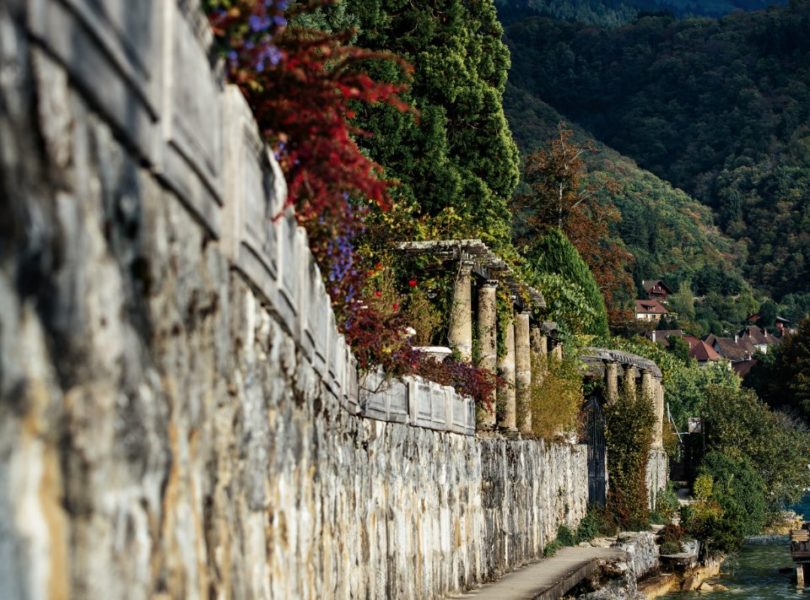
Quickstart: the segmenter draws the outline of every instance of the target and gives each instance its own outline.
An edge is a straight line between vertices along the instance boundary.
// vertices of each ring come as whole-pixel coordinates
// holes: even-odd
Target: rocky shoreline
[[[699,591],[703,592],[722,591],[726,589],[722,584],[713,584],[709,581],[718,576],[725,558],[721,557],[698,562],[698,548],[696,544],[681,555],[675,556],[661,556],[657,539],[657,531],[622,533],[615,538],[597,538],[588,543],[593,546],[618,548],[626,552],[626,559],[607,562],[587,580],[568,593],[564,600],[651,600],[675,591]]]

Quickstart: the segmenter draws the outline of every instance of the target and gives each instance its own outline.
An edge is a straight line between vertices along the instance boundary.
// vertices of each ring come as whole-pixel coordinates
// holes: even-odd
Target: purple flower
[[[271,20],[268,16],[251,15],[249,18],[249,25],[250,29],[254,32],[259,32],[268,30],[271,24]]]
[[[259,53],[256,67],[259,72],[264,70],[266,62],[269,61],[271,65],[275,66],[280,62],[282,55],[278,48],[272,45],[266,45]]]

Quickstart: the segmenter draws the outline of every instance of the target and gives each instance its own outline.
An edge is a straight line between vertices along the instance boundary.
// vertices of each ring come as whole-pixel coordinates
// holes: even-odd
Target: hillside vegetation
[[[677,17],[694,16],[719,17],[735,11],[764,9],[772,5],[786,4],[786,0],[501,0],[496,3],[501,18],[507,21],[531,15],[552,17],[557,19],[595,25],[612,27],[630,23],[645,14],[656,13],[669,13]]]
[[[735,254],[734,243],[714,226],[711,210],[648,171],[643,170],[632,160],[596,141],[585,131],[569,122],[551,107],[531,94],[510,84],[507,88],[504,101],[507,115],[519,146],[527,154],[546,144],[556,133],[560,121],[572,128],[575,142],[583,146],[591,144],[596,151],[584,155],[588,170],[587,177],[592,183],[612,179],[619,185],[610,190],[602,186],[598,201],[614,205],[621,212],[621,220],[612,227],[612,238],[627,248],[636,258],[631,268],[637,285],[645,278],[664,277],[676,290],[681,282],[691,282],[699,292],[729,292],[736,294],[748,290],[738,267],[731,258]],[[699,288],[697,282],[702,273],[716,273],[722,282]]]
[[[676,19],[669,16],[645,17],[619,28],[596,27],[535,16],[514,21],[505,31],[512,51],[508,111],[516,135],[524,144],[537,139],[538,124],[525,116],[545,121],[552,114],[547,106],[536,104],[539,97],[603,142],[635,160],[640,165],[714,210],[718,225],[736,244],[714,244],[721,254],[731,250],[751,284],[777,298],[810,292],[810,34],[810,1],[792,1],[790,6],[749,13],[739,12],[721,19]],[[629,246],[645,238],[644,226],[655,226],[658,237],[668,234],[662,223],[648,221],[634,224],[643,230],[621,232]],[[646,187],[642,195],[655,197],[656,180],[637,176],[630,188]],[[678,191],[662,194],[683,208],[689,199]],[[677,221],[702,212],[688,208]],[[714,240],[707,220],[699,217]]]

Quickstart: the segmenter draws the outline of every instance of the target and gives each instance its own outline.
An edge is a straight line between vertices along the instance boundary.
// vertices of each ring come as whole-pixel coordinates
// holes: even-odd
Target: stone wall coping
[[[653,361],[625,351],[591,347],[585,349],[580,355],[580,359],[587,365],[590,374],[597,375],[603,374],[605,364],[614,363],[629,367],[636,367],[637,369],[650,372],[653,377],[659,380],[662,380],[662,373],[657,364]]]

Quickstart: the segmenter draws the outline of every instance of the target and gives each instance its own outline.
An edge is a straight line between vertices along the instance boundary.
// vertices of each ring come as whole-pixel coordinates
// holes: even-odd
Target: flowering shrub
[[[350,123],[354,115],[353,103],[368,104],[385,103],[404,111],[411,110],[398,96],[404,87],[375,81],[362,70],[362,63],[383,58],[397,61],[407,73],[411,67],[387,53],[369,52],[346,44],[351,32],[332,34],[292,25],[287,20],[318,7],[313,3],[300,3],[289,9],[286,0],[207,0],[206,6],[219,51],[225,58],[230,79],[240,86],[252,109],[262,133],[273,149],[287,179],[289,193],[285,206],[295,206],[298,221],[307,228],[313,254],[321,268],[341,326],[363,367],[384,361],[407,348],[395,310],[387,314],[368,302],[367,266],[355,250],[356,239],[364,232],[364,218],[370,204],[384,210],[390,206],[389,182],[383,178],[382,167],[361,153],[353,137],[367,135]]]
[[[271,145],[287,179],[289,194],[284,207],[294,206],[298,220],[308,231],[311,249],[323,275],[341,328],[363,370],[379,364],[393,376],[413,371],[481,399],[493,388],[485,373],[467,365],[429,363],[412,350],[395,280],[388,281],[384,290],[380,286],[380,251],[392,239],[390,223],[400,222],[379,217],[392,207],[390,192],[393,183],[385,179],[382,167],[361,152],[354,139],[369,135],[352,124],[358,106],[384,103],[400,111],[415,111],[399,98],[406,86],[376,81],[365,72],[364,65],[377,60],[394,61],[408,77],[413,69],[391,53],[367,51],[347,44],[353,32],[327,33],[296,25],[296,16],[317,9],[325,0],[311,0],[288,7],[288,0],[205,0],[204,4],[215,35],[215,48],[225,59],[229,78],[242,89],[265,139]],[[416,291],[420,280],[411,274],[401,288]]]

